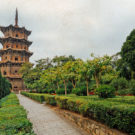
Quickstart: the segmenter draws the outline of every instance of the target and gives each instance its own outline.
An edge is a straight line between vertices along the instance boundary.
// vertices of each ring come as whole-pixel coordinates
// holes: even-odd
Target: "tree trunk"
[[[134,79],[134,71],[131,71],[131,79]]]
[[[65,91],[65,95],[67,95],[67,90],[66,81],[64,80]]]
[[[59,83],[57,81],[57,87],[59,91]]]
[[[87,92],[87,96],[89,96],[89,83],[87,79],[86,81]]]
[[[99,80],[98,76],[95,75],[96,85],[97,89],[99,86]]]
[[[73,88],[76,88],[76,81],[75,83],[72,79],[72,82]]]

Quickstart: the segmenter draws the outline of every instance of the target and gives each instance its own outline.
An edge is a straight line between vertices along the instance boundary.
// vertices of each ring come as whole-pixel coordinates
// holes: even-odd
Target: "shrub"
[[[36,92],[37,91],[32,91],[29,93],[48,93],[48,90],[46,89],[42,89],[44,90],[39,90]]]
[[[48,93],[48,91],[49,90],[46,89],[42,90],[42,93]]]
[[[134,135],[135,133],[135,116],[134,114],[135,110],[135,106],[134,104],[135,102],[133,99],[129,99],[129,97],[125,99],[120,97],[116,98],[100,99],[94,96],[93,100],[92,98],[91,100],[91,95],[90,97],[86,97],[82,99],[82,97],[73,97],[59,96],[55,96],[44,94],[44,96],[45,99],[47,103],[51,104],[52,101],[56,103],[60,108],[65,109],[82,114],[82,115],[90,118],[100,122],[104,123],[110,127],[113,128],[117,128],[115,129],[121,130],[130,134],[130,135]],[[107,89],[112,87],[108,86]],[[130,104],[125,104],[129,102]],[[131,103],[131,101],[134,101],[134,102]],[[26,94],[30,94],[32,93],[28,93]],[[43,94],[39,94],[42,95],[43,95]],[[105,86],[104,88],[106,88]],[[36,96],[35,94],[34,96]],[[95,100],[96,99],[98,100]]]
[[[119,104],[114,102],[96,101],[98,102],[92,101],[94,102],[90,102],[81,107],[81,112],[83,115],[84,116],[88,117],[101,122],[104,123],[109,126],[109,127],[118,129],[131,134],[135,134],[135,125],[134,127],[135,121],[134,122],[135,118],[133,115],[134,111],[135,111],[134,106],[126,107],[125,108],[126,104]]]
[[[87,96],[87,90],[86,86],[81,86],[80,88],[83,94],[83,96]],[[89,90],[90,92],[90,89]]]
[[[55,90],[48,90],[48,93],[51,94],[55,93]]]
[[[83,97],[83,93],[82,93],[80,88],[73,88],[72,91],[72,93],[77,95],[80,96],[82,95]]]
[[[65,93],[65,89],[58,89],[60,90],[56,90],[56,94],[60,95],[64,95]],[[68,90],[67,88],[67,94],[71,93],[70,92],[69,88]]]
[[[128,88],[128,82],[125,78],[122,78],[118,79],[119,88],[118,86],[119,89],[124,89]]]
[[[115,79],[111,82],[111,86],[115,88],[116,90],[120,90],[128,88],[128,81],[124,78],[117,78],[119,79]]]
[[[100,87],[96,89],[96,91],[99,97],[102,98],[111,98],[115,96],[115,90],[112,86],[106,85],[100,85],[102,86],[98,86]]]
[[[96,88],[96,83],[93,82],[95,81],[91,82],[89,88],[89,92],[91,92],[95,90]],[[86,95],[87,94],[85,90],[85,94],[83,95]]]
[[[55,96],[51,95],[46,95],[48,94],[44,95],[44,99],[46,102],[46,103],[51,105],[56,106],[56,103]]]
[[[113,81],[112,79],[111,86],[114,87],[117,91],[119,88],[119,86],[118,79],[114,79]]]
[[[63,95],[65,94],[65,90],[63,89],[58,89],[60,90],[56,90],[56,94]]]
[[[117,93],[118,95],[123,96],[127,95],[132,94],[132,93],[131,89],[125,89],[123,90],[118,90]]]
[[[85,102],[84,100],[80,99],[81,100],[71,98],[67,100],[67,102],[68,108],[67,106],[68,110],[78,113],[80,113],[80,107],[86,103],[87,105],[87,101]]]
[[[58,96],[56,96],[55,99],[56,101],[58,106],[63,109],[68,109],[67,102],[67,100],[71,97]]]
[[[38,90],[35,92],[39,93],[42,93],[42,90]]]
[[[131,80],[129,83],[129,87],[131,91],[131,92],[135,97],[135,80]]]
[[[81,88],[74,88],[72,89],[72,93],[77,95],[80,96],[86,96],[87,94],[87,90],[85,89],[88,89],[84,86],[79,87]]]
[[[114,80],[116,77],[117,76],[111,73],[107,73],[101,77],[101,83],[104,84],[109,84],[113,81],[111,80]]]
[[[28,91],[31,93],[34,93],[34,91],[32,90]]]
[[[110,102],[111,101],[112,102],[116,102],[130,104],[135,104],[135,98],[132,96],[120,96],[116,98],[108,98],[107,101]]]
[[[22,95],[29,97],[32,99],[33,99],[41,103],[44,101],[44,96],[42,94],[32,93],[25,92],[21,92]]]

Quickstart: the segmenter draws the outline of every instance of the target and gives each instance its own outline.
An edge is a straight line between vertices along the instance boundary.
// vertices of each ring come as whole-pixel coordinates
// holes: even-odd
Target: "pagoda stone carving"
[[[20,69],[23,63],[28,62],[29,62],[29,58],[33,53],[29,51],[29,46],[33,43],[29,41],[28,42],[28,37],[31,33],[32,32],[28,30],[23,27],[19,27],[18,24],[18,12],[16,8],[15,23],[15,25],[10,25],[6,27],[0,26],[0,30],[4,35],[5,36],[0,38],[0,43],[1,43],[3,47],[0,51],[0,55],[1,59],[0,63],[0,67],[2,75],[8,79],[11,83],[12,85],[12,89],[14,92],[18,92],[18,91],[26,89],[24,83],[22,79],[22,75],[19,73],[19,69]]]

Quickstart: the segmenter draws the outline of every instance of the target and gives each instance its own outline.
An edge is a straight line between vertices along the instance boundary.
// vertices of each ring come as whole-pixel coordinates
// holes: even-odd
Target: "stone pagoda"
[[[33,53],[29,51],[29,46],[33,43],[29,41],[28,42],[28,37],[31,33],[32,32],[28,30],[23,27],[19,27],[18,24],[18,12],[16,8],[15,23],[15,25],[10,25],[6,27],[2,26],[0,26],[0,30],[4,35],[5,36],[0,38],[0,43],[1,43],[3,47],[0,51],[0,55],[1,59],[0,63],[0,67],[2,75],[8,79],[11,83],[12,85],[12,89],[13,91],[18,93],[20,90],[24,90],[25,88],[24,82],[23,82],[21,74],[19,73],[19,69],[20,69],[22,64],[26,62],[29,62],[29,58]]]

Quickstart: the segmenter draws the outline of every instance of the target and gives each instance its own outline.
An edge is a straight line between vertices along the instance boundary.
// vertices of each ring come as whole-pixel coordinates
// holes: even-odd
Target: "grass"
[[[19,100],[18,101],[17,96],[13,93],[11,93],[11,94],[7,96],[0,100],[0,135],[35,135],[32,130],[32,125],[27,118],[27,114],[25,110],[21,105],[20,107]]]

